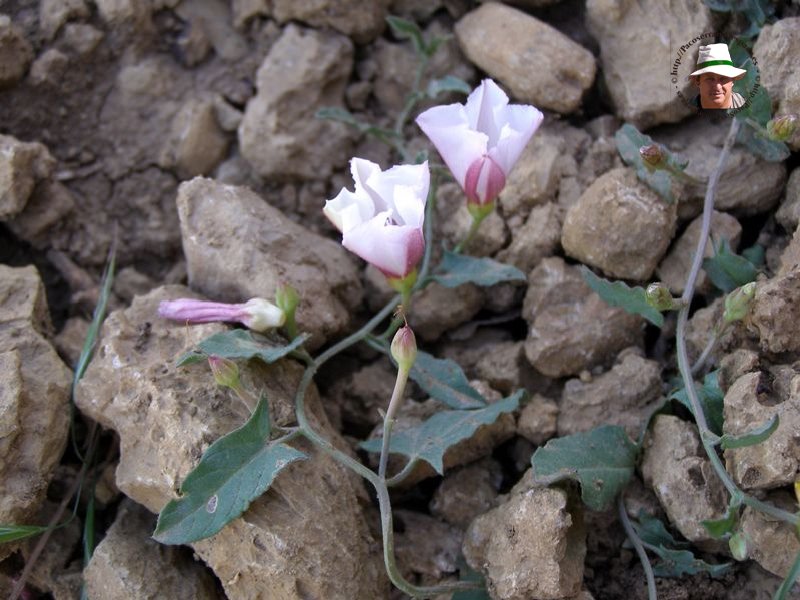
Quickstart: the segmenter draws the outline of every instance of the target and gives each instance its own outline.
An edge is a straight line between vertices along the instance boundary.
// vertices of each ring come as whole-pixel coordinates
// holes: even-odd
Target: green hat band
[[[732,61],[728,60],[715,60],[711,61],[707,61],[697,65],[698,70],[706,67],[719,65],[724,65],[734,67]]]

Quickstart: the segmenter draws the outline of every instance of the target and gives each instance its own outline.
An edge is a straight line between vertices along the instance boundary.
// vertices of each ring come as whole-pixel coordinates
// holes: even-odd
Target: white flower
[[[493,203],[505,185],[506,179],[524,148],[543,120],[543,114],[531,105],[509,105],[507,96],[491,79],[485,79],[469,96],[465,105],[455,104],[433,107],[418,115],[416,122],[433,143],[472,204],[484,205]]]
[[[326,202],[324,213],[343,234],[342,244],[349,250],[375,266],[390,278],[402,279],[414,271],[424,253],[423,221],[430,177],[427,162],[420,165],[398,165],[382,173],[378,165],[365,159],[353,158],[351,162],[351,171],[355,184],[355,192],[344,189],[333,199]]]

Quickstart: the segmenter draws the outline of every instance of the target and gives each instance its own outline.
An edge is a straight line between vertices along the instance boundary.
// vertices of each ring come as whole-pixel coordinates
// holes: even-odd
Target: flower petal
[[[416,122],[434,145],[457,181],[463,187],[467,170],[472,163],[487,152],[488,135],[470,128],[464,106],[460,104],[452,104],[430,108],[422,113],[417,117]]]
[[[508,96],[490,79],[485,79],[468,97],[465,108],[470,128],[485,133],[488,137],[488,148],[495,146],[499,138],[501,128],[504,122],[503,112],[509,101]]]
[[[388,211],[378,215],[347,233],[342,241],[345,247],[376,267],[388,276],[398,278],[404,277],[414,269],[424,253],[424,240],[421,229],[412,227],[387,224],[389,216]]]
[[[542,123],[543,115],[539,110],[532,106],[522,105],[510,105],[504,108],[504,123],[501,129],[499,138],[495,146],[490,149],[489,154],[498,164],[504,172],[508,175],[530,139]]]
[[[343,188],[338,195],[332,200],[327,200],[323,210],[324,213],[339,230],[344,233],[349,230],[372,217],[375,213],[375,207],[370,196],[363,192],[360,194],[355,194]]]

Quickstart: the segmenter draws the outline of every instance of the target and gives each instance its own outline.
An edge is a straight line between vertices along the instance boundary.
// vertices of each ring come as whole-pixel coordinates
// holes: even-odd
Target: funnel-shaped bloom
[[[378,165],[365,159],[353,158],[351,162],[351,171],[355,184],[355,192],[344,189],[333,199],[326,202],[324,213],[343,234],[343,245],[349,250],[375,266],[388,277],[401,280],[414,271],[424,253],[423,221],[430,177],[427,162],[420,165],[400,165],[383,172]]]
[[[250,329],[259,332],[283,325],[285,321],[285,315],[283,311],[265,299],[259,298],[254,298],[243,304],[227,304],[189,298],[161,301],[158,310],[159,315],[164,318],[190,323],[227,322],[240,322]]]
[[[507,96],[491,79],[486,79],[470,94],[465,105],[457,104],[439,106],[428,109],[417,117],[416,122],[432,142],[458,182],[464,190],[470,204],[484,205],[493,203],[505,185],[507,177],[531,137],[542,123],[543,115],[537,108],[527,105],[509,105]]]

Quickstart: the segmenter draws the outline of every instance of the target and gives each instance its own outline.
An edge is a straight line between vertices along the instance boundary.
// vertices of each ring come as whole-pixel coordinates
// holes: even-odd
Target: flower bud
[[[270,328],[278,327],[284,324],[286,319],[286,315],[283,310],[266,300],[261,298],[253,298],[243,305],[241,322],[250,329],[254,331],[261,332],[265,331]]]
[[[769,137],[774,140],[784,142],[790,139],[794,133],[797,127],[797,116],[792,114],[774,118],[767,123],[766,127]]]
[[[671,310],[675,308],[675,301],[668,287],[664,284],[660,282],[654,282],[649,285],[646,290],[646,302],[652,307],[661,312]]]
[[[397,363],[400,370],[408,372],[415,361],[417,353],[417,347],[414,333],[409,326],[405,325],[396,332],[391,344],[391,352],[392,356]]]
[[[729,323],[742,320],[747,315],[753,300],[755,294],[756,286],[755,282],[751,282],[733,290],[725,297],[723,319],[727,323]]]
[[[738,561],[745,561],[748,557],[748,549],[747,538],[743,532],[739,531],[734,534],[729,540],[729,548],[734,559]]]
[[[501,167],[490,156],[483,156],[474,160],[466,171],[464,189],[468,200],[468,204],[481,206],[492,205],[505,186],[506,177]]]
[[[275,298],[275,302],[277,306],[285,315],[287,320],[294,317],[294,314],[300,300],[297,290],[288,284],[280,283],[276,289]]]
[[[236,390],[240,389],[239,372],[238,367],[235,362],[215,355],[208,356],[208,362],[215,380],[218,385]]]
[[[667,158],[667,154],[664,148],[660,145],[655,143],[650,145],[639,147],[639,153],[645,165],[651,172],[663,168],[666,164]]]

